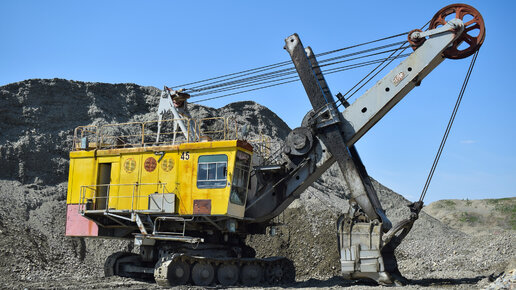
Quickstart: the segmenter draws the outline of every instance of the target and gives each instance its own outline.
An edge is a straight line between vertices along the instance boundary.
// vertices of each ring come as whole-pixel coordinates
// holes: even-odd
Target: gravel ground
[[[110,288],[152,289],[157,287],[148,281],[137,281],[120,278],[103,278],[102,267],[104,260],[110,253],[124,249],[132,250],[131,241],[70,238],[64,236],[68,157],[73,129],[80,125],[149,120],[154,119],[159,95],[159,89],[131,84],[112,84],[90,83],[54,79],[50,80],[29,80],[0,87],[0,159],[3,165],[0,174],[0,281],[3,288],[101,289]],[[516,233],[510,230],[480,228],[474,235],[452,228],[423,212],[412,231],[396,251],[400,270],[411,282],[407,289],[432,288],[475,289],[514,289],[514,281]],[[284,223],[276,236],[253,236],[248,238],[248,243],[257,249],[258,256],[283,255],[293,260],[296,266],[298,282],[281,288],[335,288],[370,289],[383,287],[340,279],[335,224],[338,215],[347,211],[348,205],[342,194],[347,190],[342,182],[338,168],[334,166],[327,172],[278,218]],[[263,134],[275,140],[282,140],[291,130],[279,117],[266,108],[253,102],[238,102],[219,109],[192,105],[192,115],[206,117],[220,114],[235,116],[238,125],[249,124],[251,138]],[[407,199],[375,182],[382,203],[393,223],[408,216]]]

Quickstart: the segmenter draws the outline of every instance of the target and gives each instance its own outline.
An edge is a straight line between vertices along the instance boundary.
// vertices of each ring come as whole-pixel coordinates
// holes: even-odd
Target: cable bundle
[[[184,92],[190,94],[192,98],[204,96],[215,95],[193,101],[195,103],[220,98],[295,82],[299,80],[296,70],[291,61],[286,61],[211,78],[199,81],[173,86],[175,88],[184,88]],[[382,70],[394,60],[400,58],[408,56],[410,54],[402,54],[405,49],[409,47],[406,40],[386,43],[387,40],[392,40],[408,34],[406,32],[355,45],[317,54],[319,67],[324,74],[331,74],[358,68],[377,64],[377,66],[357,84],[347,92],[344,96],[347,100]],[[369,47],[364,49],[356,51],[351,51],[360,47]],[[371,48],[371,44],[382,44]]]

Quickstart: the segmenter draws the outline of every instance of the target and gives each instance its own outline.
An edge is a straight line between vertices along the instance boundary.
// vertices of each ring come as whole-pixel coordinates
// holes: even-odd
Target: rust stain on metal
[[[155,158],[153,157],[149,157],[145,160],[144,165],[144,167],[146,171],[150,172],[154,171],[157,165],[157,162]]]
[[[429,29],[434,29],[441,25],[447,24],[446,17],[451,16],[464,21],[466,15],[470,15],[474,18],[464,23],[465,28],[461,35],[453,42],[453,45],[448,48],[443,52],[444,56],[450,59],[461,59],[473,55],[480,47],[483,43],[485,38],[485,24],[482,16],[476,9],[469,5],[465,4],[452,4],[443,8],[436,13],[430,22]],[[468,47],[464,49],[460,49],[459,47],[462,43],[466,43]],[[477,36],[473,36],[475,32],[479,32]]]
[[[207,215],[211,214],[211,200],[194,200],[193,209],[193,214],[207,214]]]
[[[253,146],[246,141],[244,140],[237,140],[237,146],[245,149],[251,152],[253,152]]]
[[[424,38],[412,39],[411,35],[415,32],[424,32],[420,29],[415,29],[409,32],[407,37],[410,44],[413,50],[415,50],[420,46],[426,41],[426,38]]]

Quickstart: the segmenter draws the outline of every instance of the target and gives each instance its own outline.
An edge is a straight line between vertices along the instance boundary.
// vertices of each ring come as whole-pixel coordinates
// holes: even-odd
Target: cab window
[[[244,206],[248,187],[250,168],[251,156],[248,154],[241,151],[237,151],[235,165],[234,173],[230,197],[230,202],[236,204]]]
[[[226,177],[227,173],[227,165],[228,159],[227,155],[205,155],[199,157],[198,162],[197,185],[198,189],[213,188],[222,188],[226,187],[227,179]]]

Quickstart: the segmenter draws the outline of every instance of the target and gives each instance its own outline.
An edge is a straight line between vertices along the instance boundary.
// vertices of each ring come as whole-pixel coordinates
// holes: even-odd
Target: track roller
[[[280,257],[274,257],[261,259],[257,258],[217,258],[198,256],[191,256],[181,253],[176,253],[161,258],[154,268],[154,279],[159,286],[171,286],[192,284],[198,286],[208,286],[212,285],[231,286],[240,284],[245,286],[270,285],[276,285],[293,282],[295,277],[295,269],[291,260]]]
[[[201,262],[197,262],[193,267],[191,273],[194,284],[198,286],[207,286],[213,283],[215,275],[215,271],[213,266],[211,263],[202,261]]]
[[[134,273],[124,271],[124,265],[137,265],[141,264],[141,259],[139,255],[134,253],[126,252],[116,252],[107,258],[104,264],[104,273],[105,277],[115,276],[115,275],[124,277],[128,277],[132,278],[140,276]]]
[[[228,263],[223,263],[218,267],[217,274],[217,278],[219,283],[223,286],[232,286],[236,284],[237,284],[239,277],[239,268],[237,265]]]
[[[154,277],[156,282],[159,286],[169,286],[184,285],[188,283],[190,279],[190,266],[187,262],[183,261],[177,255],[173,255],[175,256],[162,258],[162,260],[156,265],[154,273]]]
[[[256,263],[251,263],[247,264],[242,267],[241,276],[241,280],[242,284],[246,286],[250,286],[259,285],[260,283],[263,279],[263,275],[264,273],[263,268],[260,264]]]

